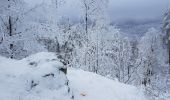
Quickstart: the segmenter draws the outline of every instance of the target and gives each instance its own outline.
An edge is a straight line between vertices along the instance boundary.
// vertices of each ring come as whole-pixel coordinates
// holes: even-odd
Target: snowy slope
[[[55,54],[42,52],[31,56],[26,58],[22,60],[13,60],[2,57],[0,57],[0,100],[72,100],[73,94],[74,96],[74,100],[147,100],[140,89],[137,88],[133,86],[123,84],[113,80],[108,79],[99,75],[94,74],[90,72],[86,72],[82,70],[73,69],[69,68],[68,70],[68,74],[66,75],[59,69],[64,68],[62,63],[59,62],[59,59],[57,59]]]
[[[111,80],[106,78],[99,75],[94,74],[89,72],[87,72],[80,70],[70,69],[68,70],[68,74],[67,76],[70,82],[70,85],[73,91],[75,98],[75,100],[147,100],[143,94],[141,90],[133,86],[123,84],[116,81]]]

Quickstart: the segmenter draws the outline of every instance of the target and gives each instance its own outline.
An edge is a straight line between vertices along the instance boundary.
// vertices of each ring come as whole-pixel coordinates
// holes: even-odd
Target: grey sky
[[[163,14],[168,8],[170,5],[170,0],[109,0],[108,12],[109,16],[112,21],[116,21],[133,20],[145,20],[156,19],[160,18]],[[71,18],[77,19],[81,17],[80,12],[81,12],[80,5],[80,1],[82,0],[65,0],[66,2],[66,4],[65,5],[61,7],[60,14],[62,14],[64,16],[71,16]],[[34,4],[36,2],[43,1],[41,0],[25,0],[33,3],[30,4]],[[47,1],[49,0],[45,0]]]
[[[108,0],[110,1],[108,7],[108,12],[109,16],[112,21],[118,21],[130,20],[134,20],[138,21],[160,19],[164,13],[168,8],[170,5],[170,0]],[[70,3],[67,4],[67,9],[65,5],[64,8],[65,6],[64,10],[65,12],[62,11],[63,14],[66,15],[68,14],[74,16],[74,19],[76,16],[76,19],[81,16],[78,14],[77,13],[81,11],[79,7],[80,4],[78,2],[82,0],[65,0]]]

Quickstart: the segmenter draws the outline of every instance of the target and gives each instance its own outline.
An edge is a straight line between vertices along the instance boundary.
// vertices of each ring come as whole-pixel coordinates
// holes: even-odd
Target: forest
[[[146,28],[139,26],[140,30],[147,30],[142,33],[132,27],[128,27],[129,30],[133,30],[134,34],[127,33],[121,29],[122,27],[112,21],[112,17],[109,16],[108,10],[111,0],[0,0],[0,76],[0,88],[7,86],[4,84],[20,84],[21,82],[25,82],[25,78],[31,79],[29,85],[31,87],[29,91],[33,88],[37,87],[42,91],[46,89],[37,86],[46,86],[46,80],[44,83],[40,76],[44,78],[49,77],[54,77],[54,79],[49,79],[48,88],[53,89],[58,87],[55,87],[55,81],[58,86],[62,86],[67,83],[69,88],[69,76],[65,77],[65,74],[72,75],[69,71],[73,70],[70,72],[74,73],[74,70],[80,69],[111,80],[120,82],[122,84],[133,86],[142,89],[144,96],[149,100],[170,100],[170,11],[168,7],[160,13],[161,18],[159,19],[161,24],[159,24],[157,28],[151,25]],[[48,99],[29,97],[30,94],[24,94],[22,90],[19,94],[23,96],[22,99],[16,96],[16,99],[7,99],[2,93],[6,91],[0,90],[0,100],[70,100],[68,99],[60,98],[61,95],[52,98],[51,91],[43,92],[45,94],[49,93]],[[69,95],[71,99],[80,100],[145,100],[140,98],[132,99],[111,99],[104,97],[106,99],[97,99],[93,98],[89,99],[76,99],[74,95],[74,89],[68,88]],[[86,79],[84,75],[91,77],[90,74],[79,71],[78,75],[83,76],[79,78]],[[53,73],[58,73],[59,70],[65,73],[61,75]],[[52,66],[56,64],[58,71],[54,68],[49,66]],[[11,96],[13,90],[7,89],[9,93]],[[37,91],[31,92],[36,96]],[[61,93],[61,91],[57,92],[55,90],[54,94]],[[29,66],[34,66],[27,69],[28,68],[22,66]],[[45,74],[46,70],[51,72]],[[86,97],[86,94],[81,94],[79,94]],[[11,77],[18,78],[12,80]],[[29,98],[23,98],[25,95]],[[67,82],[63,84],[63,80]],[[47,63],[50,65],[46,67]],[[64,66],[62,69],[60,65]],[[53,76],[58,75],[57,78]],[[75,9],[67,8],[71,7]],[[89,79],[93,81],[93,78]],[[12,81],[18,81],[14,83]],[[61,84],[57,82],[61,81]],[[20,85],[23,87],[26,85]],[[33,76],[35,80],[32,79]]]

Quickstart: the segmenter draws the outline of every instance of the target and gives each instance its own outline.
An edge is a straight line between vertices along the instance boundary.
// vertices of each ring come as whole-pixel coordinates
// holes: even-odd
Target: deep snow
[[[42,52],[31,56],[26,58],[22,60],[13,60],[2,57],[0,57],[0,100],[72,100],[73,94],[74,96],[74,100],[147,100],[141,90],[133,86],[123,84],[118,82],[119,81],[112,80],[96,74],[77,69],[70,68],[68,69],[68,73],[66,76],[60,69],[60,68],[64,68],[63,64],[59,62],[55,54]]]

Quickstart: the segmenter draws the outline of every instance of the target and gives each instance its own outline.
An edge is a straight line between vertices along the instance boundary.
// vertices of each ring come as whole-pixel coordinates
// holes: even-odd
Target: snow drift
[[[22,60],[13,60],[0,57],[0,100],[70,100],[71,98],[70,90],[68,86],[68,82],[67,78],[65,74],[61,69],[64,68],[63,64],[58,61],[54,53],[39,53],[37,54],[29,57]]]
[[[127,85],[126,85],[115,80],[112,80],[96,74],[90,73],[92,72],[87,72],[82,70],[68,69],[68,73],[67,76],[69,80],[71,88],[72,88],[75,98],[75,100],[147,100],[144,95],[142,89],[136,88],[135,86]]]

